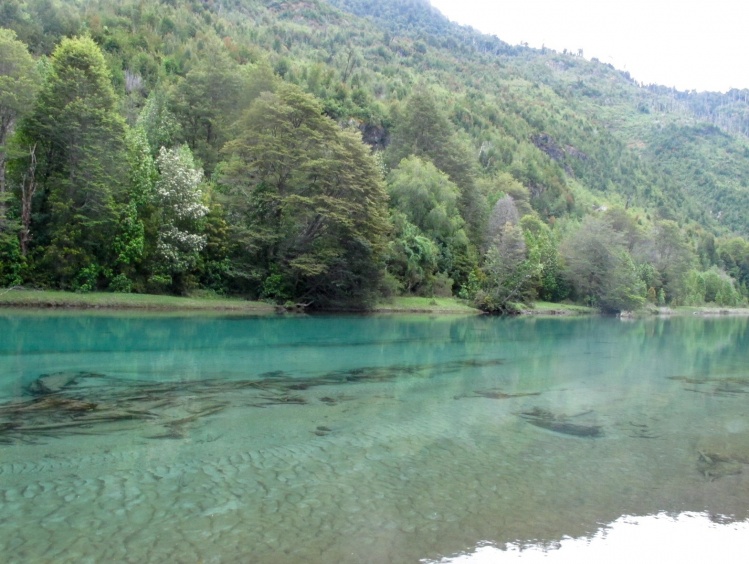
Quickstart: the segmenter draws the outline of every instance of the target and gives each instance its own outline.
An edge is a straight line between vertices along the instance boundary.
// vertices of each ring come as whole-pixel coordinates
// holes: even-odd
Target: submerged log
[[[507,393],[496,390],[474,390],[474,396],[462,396],[465,397],[481,397],[489,399],[508,399],[531,396],[537,396],[542,394],[539,392]]]
[[[558,421],[553,421],[526,419],[532,425],[559,433],[579,437],[598,437],[603,434],[601,426],[595,425],[584,425]]]
[[[74,384],[81,376],[81,372],[57,372],[59,373],[47,374],[42,375],[29,385],[29,391],[35,395],[42,395],[58,393],[65,388]]]
[[[531,410],[521,413],[518,415],[532,425],[558,433],[571,436],[595,438],[603,435],[603,431],[601,425],[592,425],[576,423],[572,423],[568,421],[569,417],[565,415],[556,415],[547,410],[536,407]],[[582,415],[587,415],[591,411],[585,411]]]

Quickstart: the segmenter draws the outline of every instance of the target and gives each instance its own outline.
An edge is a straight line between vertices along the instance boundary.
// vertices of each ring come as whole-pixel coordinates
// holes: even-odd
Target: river
[[[749,319],[742,317],[623,320],[601,317],[564,319],[413,315],[264,317],[164,314],[30,312],[5,310],[0,316],[0,551],[5,562],[252,562],[256,563],[411,562],[493,562],[499,559],[564,556],[577,563],[601,547],[616,548],[616,532],[640,521],[632,546],[659,545],[658,539],[685,546],[697,538],[713,555],[747,549],[749,506]],[[664,523],[683,534],[677,538],[658,532]],[[699,534],[683,523],[700,523]]]

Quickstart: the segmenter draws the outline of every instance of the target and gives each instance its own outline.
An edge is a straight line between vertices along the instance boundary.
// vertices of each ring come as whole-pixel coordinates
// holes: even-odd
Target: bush
[[[109,285],[109,289],[114,292],[119,293],[131,293],[133,288],[132,282],[127,276],[123,274],[119,274],[113,278]]]

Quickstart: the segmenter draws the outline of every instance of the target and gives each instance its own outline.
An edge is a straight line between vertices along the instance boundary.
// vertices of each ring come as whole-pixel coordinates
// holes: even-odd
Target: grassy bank
[[[0,290],[0,307],[13,308],[107,309],[157,311],[218,311],[244,313],[255,315],[272,314],[276,312],[275,306],[264,302],[250,301],[234,298],[223,298],[211,295],[187,297],[156,295],[109,293],[79,293],[8,288]],[[374,307],[372,313],[416,313],[476,315],[482,312],[463,301],[455,298],[408,297],[393,298]],[[663,308],[648,306],[630,316],[645,317],[653,315],[701,315],[706,316],[729,315],[749,315],[749,308],[725,308],[714,306]],[[532,306],[523,308],[522,315],[547,316],[569,316],[598,314],[598,309],[578,305],[543,302],[534,302]]]
[[[113,309],[127,309],[165,311],[174,310],[210,310],[243,312],[255,314],[274,313],[275,307],[267,303],[214,297],[182,297],[155,295],[108,293],[80,293],[10,289],[2,289],[0,293],[0,307],[39,308]]]
[[[79,293],[17,289],[0,289],[0,307],[37,308],[104,309],[168,311],[173,310],[233,311],[257,314],[274,313],[277,309],[271,304],[233,298],[205,297],[180,297],[156,295],[109,293]],[[454,298],[399,297],[374,307],[374,313],[449,313],[476,314],[480,311]]]
[[[397,297],[389,300],[376,306],[373,311],[377,313],[432,313],[455,314],[479,314],[480,311],[455,298],[440,298],[418,297],[409,296],[407,297]]]
[[[646,315],[677,316],[692,315],[707,316],[715,316],[734,315],[745,316],[749,315],[749,308],[745,307],[727,307],[712,305],[707,305],[703,306],[689,306],[667,307],[659,307],[651,306],[643,310]]]
[[[600,313],[598,309],[580,305],[560,303],[555,303],[539,301],[533,303],[531,307],[522,307],[522,315],[553,316],[564,316],[587,315],[592,315]]]

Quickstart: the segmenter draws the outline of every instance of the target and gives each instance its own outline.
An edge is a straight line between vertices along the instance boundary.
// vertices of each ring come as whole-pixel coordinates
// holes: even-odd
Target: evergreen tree
[[[19,118],[30,111],[37,91],[38,77],[35,71],[35,64],[25,45],[16,39],[15,33],[11,30],[0,28],[0,232],[3,228],[5,204],[4,200],[6,192],[5,169],[7,154],[7,144]]]
[[[20,117],[31,110],[38,83],[34,62],[25,45],[17,39],[13,31],[0,28],[0,286],[19,284],[22,282],[22,271],[25,264],[18,236],[19,224],[9,218],[7,205],[10,195],[6,188],[6,161],[8,156],[10,138]]]
[[[440,171],[444,172],[459,189],[459,203],[462,216],[469,227],[471,238],[477,245],[483,233],[486,211],[486,203],[482,194],[476,189],[475,178],[475,161],[464,143],[459,140],[449,120],[432,95],[425,87],[420,87],[410,97],[393,135],[391,144],[387,151],[386,162],[391,168],[395,168],[403,159],[413,155],[432,162]]]
[[[119,216],[116,204],[126,182],[127,170],[124,146],[125,124],[116,111],[117,101],[103,55],[95,43],[87,36],[63,40],[53,53],[47,75],[33,111],[22,127],[23,144],[36,145],[38,162],[37,176],[41,201],[37,209],[40,220],[36,226],[37,248],[41,256],[40,264],[53,283],[63,288],[90,290],[95,288],[110,275],[114,257],[111,243],[116,233]]]

